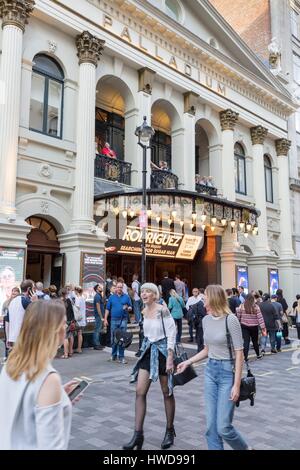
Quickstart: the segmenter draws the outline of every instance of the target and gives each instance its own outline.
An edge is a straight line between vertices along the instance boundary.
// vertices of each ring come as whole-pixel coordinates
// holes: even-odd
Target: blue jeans
[[[133,309],[135,317],[135,321],[138,323],[140,322],[141,318],[141,301],[139,300],[134,300],[133,303]]]
[[[127,319],[122,320],[122,322],[119,321],[121,320],[117,320],[111,319],[111,335],[112,353],[112,357],[115,358],[119,357],[120,360],[124,359],[125,353],[125,348],[121,347],[118,345],[114,344],[114,331],[119,328],[124,331],[128,330],[127,329]]]
[[[100,342],[99,337],[102,326],[102,321],[99,315],[95,315],[95,329],[93,335],[93,341],[94,347],[99,346],[100,346]]]
[[[272,330],[268,330],[267,333],[269,334],[266,336],[262,336],[261,339],[261,349],[265,351],[267,342],[268,335],[269,335],[270,339],[271,349],[275,349],[276,345],[276,331]]]
[[[233,384],[233,375],[231,362],[228,360],[221,360],[209,359],[205,369],[205,407],[207,426],[206,437],[209,450],[224,450],[223,444],[223,440],[235,450],[247,450],[248,446],[242,437],[235,429],[232,424],[234,412],[235,404],[230,398],[231,391]]]

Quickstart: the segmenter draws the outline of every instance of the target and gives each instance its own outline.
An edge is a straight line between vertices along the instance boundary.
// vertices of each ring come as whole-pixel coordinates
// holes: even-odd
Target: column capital
[[[189,92],[184,93],[184,113],[187,113],[193,115],[194,117],[196,113],[197,103],[199,96],[199,95],[191,91]]]
[[[275,142],[277,156],[287,156],[290,148],[291,146],[291,141],[283,138],[284,139],[277,139]]]
[[[139,78],[139,92],[142,91],[147,94],[151,95],[152,93],[154,78],[156,72],[146,67],[145,67],[138,70]]]
[[[25,26],[28,22],[28,18],[33,11],[35,4],[35,0],[0,0],[0,17],[3,20],[2,25],[2,29],[8,25],[13,25],[19,27],[24,33],[25,29]]]
[[[263,145],[266,137],[268,133],[268,129],[260,125],[255,127],[250,128],[251,139],[252,141],[252,145],[254,145],[258,144]]]
[[[234,130],[235,124],[237,123],[239,114],[230,109],[226,109],[228,110],[221,111],[219,114],[222,131],[229,130]]]
[[[102,54],[104,47],[105,41],[98,38],[94,36],[88,31],[84,31],[76,37],[77,56],[79,57],[79,64],[86,63],[90,63],[97,66],[99,60]]]

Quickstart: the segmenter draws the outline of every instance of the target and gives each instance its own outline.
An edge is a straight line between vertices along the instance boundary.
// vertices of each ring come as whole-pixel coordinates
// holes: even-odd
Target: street
[[[54,359],[54,366],[61,374],[64,382],[82,375],[95,380],[86,391],[81,401],[74,406],[73,411],[72,434],[69,449],[102,450],[121,449],[123,444],[130,440],[134,429],[134,412],[135,386],[129,384],[129,376],[136,359],[133,352],[128,352],[132,357],[127,357],[128,365],[109,362],[109,351],[96,351],[86,349],[82,355],[76,354],[68,360]],[[250,401],[242,402],[235,412],[235,425],[254,449],[260,450],[283,449],[300,449],[300,431],[299,427],[300,411],[300,366],[297,362],[298,356],[300,361],[300,349],[295,362],[295,352],[289,347],[281,353],[273,355],[268,354],[261,360],[251,359],[250,365],[256,377],[257,393],[254,407],[250,407]],[[176,404],[175,431],[177,435],[173,450],[206,450],[203,387],[203,379],[204,363],[196,366],[198,377],[184,386],[175,390]],[[165,418],[163,400],[159,383],[153,383],[148,396],[148,407],[144,430],[145,436],[144,450],[159,450],[165,431]],[[195,345],[189,345],[188,353],[194,353]]]

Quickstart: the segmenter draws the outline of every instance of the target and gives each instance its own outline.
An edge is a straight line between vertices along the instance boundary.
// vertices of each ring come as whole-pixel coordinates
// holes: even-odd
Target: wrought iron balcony
[[[178,189],[179,184],[177,175],[176,175],[169,171],[165,170],[152,170],[151,175],[151,189]]]
[[[208,194],[212,196],[217,196],[217,188],[210,186],[204,184],[196,183],[196,191],[199,193],[203,193]]]
[[[127,185],[131,185],[131,163],[126,162],[113,158],[103,155],[97,154],[95,160],[95,177],[96,177],[125,184]]]

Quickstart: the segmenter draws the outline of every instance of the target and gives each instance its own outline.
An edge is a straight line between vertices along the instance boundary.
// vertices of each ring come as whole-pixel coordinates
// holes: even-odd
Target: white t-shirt
[[[201,299],[201,298],[199,294],[196,298],[195,296],[189,297],[189,298],[186,304],[186,309],[189,310],[189,308],[199,302]]]
[[[140,283],[137,281],[133,281],[132,284],[132,289],[134,289],[134,300],[136,301],[140,300],[140,296],[138,294],[140,287]]]
[[[86,302],[83,296],[76,296],[75,303],[75,305],[79,308],[82,318],[83,319],[77,322],[80,327],[85,327],[86,325]]]
[[[20,333],[24,317],[25,310],[22,304],[22,296],[17,296],[17,297],[13,299],[10,303],[9,308],[9,332],[8,341],[11,342],[15,343]]]

